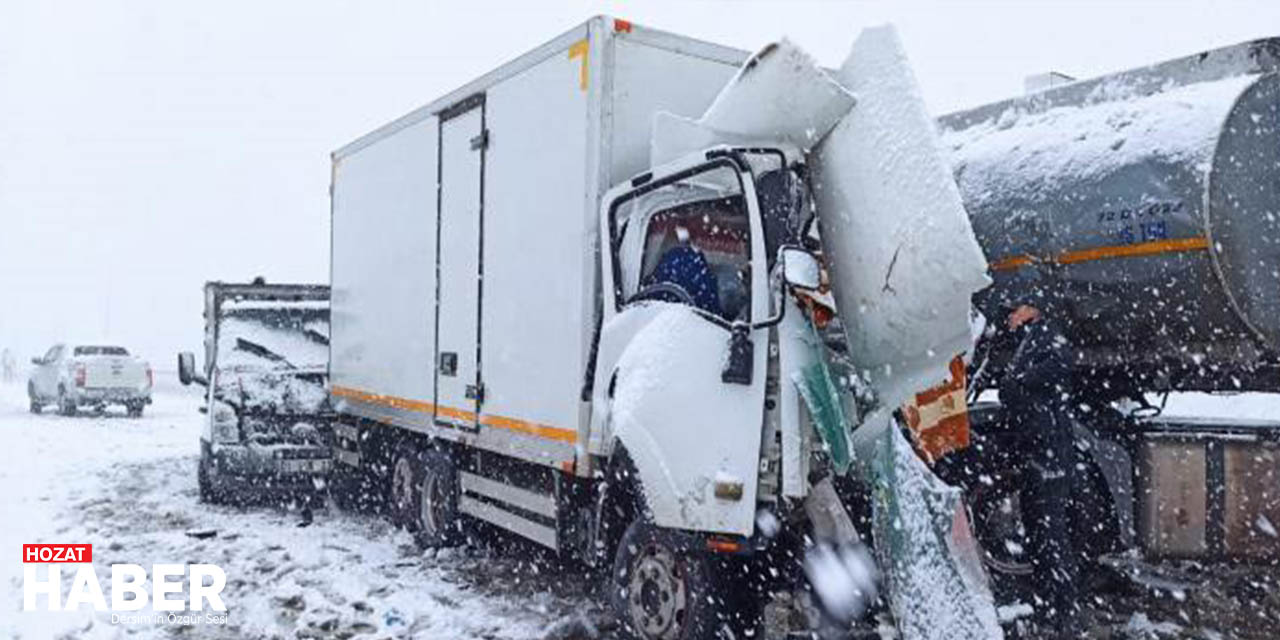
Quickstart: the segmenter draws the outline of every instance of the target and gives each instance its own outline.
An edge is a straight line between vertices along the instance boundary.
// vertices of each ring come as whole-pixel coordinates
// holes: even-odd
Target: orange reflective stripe
[[[405,410],[426,413],[432,413],[435,407],[432,403],[385,395],[374,394],[355,389],[335,385],[330,389],[332,395]]]
[[[561,442],[576,442],[577,438],[576,431],[494,415],[485,415],[481,417],[480,423],[487,426],[506,429]]]
[[[437,405],[436,410],[437,416],[441,416],[467,422],[474,422],[476,419],[476,413],[442,405]]]
[[[1041,261],[1065,265],[1104,259],[1147,256],[1167,253],[1205,250],[1209,248],[1209,239],[1203,236],[1161,240],[1135,244],[1100,247],[1064,252],[1055,258]],[[991,263],[991,270],[996,271],[1005,271],[1014,270],[1038,260],[1030,255],[1018,255],[1004,258]]]
[[[369,393],[364,391],[335,385],[330,388],[331,395],[404,410],[426,413],[463,422],[477,422],[477,414],[471,411],[393,396]],[[494,415],[479,416],[479,423],[488,427],[504,429],[559,442],[575,443],[577,439],[577,431],[513,418]]]

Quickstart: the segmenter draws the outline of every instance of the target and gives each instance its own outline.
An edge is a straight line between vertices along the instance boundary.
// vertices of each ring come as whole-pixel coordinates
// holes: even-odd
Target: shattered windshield
[[[327,303],[285,303],[281,302],[256,304],[225,302],[218,328],[217,362],[220,369],[278,369],[323,370],[327,365],[328,359],[329,327]]]
[[[220,397],[243,409],[282,413],[313,413],[321,409],[326,400],[325,375],[327,370],[329,338],[328,306],[326,302],[228,301],[222,305],[217,334],[217,374],[216,391]]]

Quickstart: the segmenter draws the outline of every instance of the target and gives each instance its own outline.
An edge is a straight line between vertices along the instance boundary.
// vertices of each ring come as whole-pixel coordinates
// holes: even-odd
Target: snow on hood
[[[328,397],[322,376],[327,369],[329,328],[327,304],[311,302],[244,301],[229,305],[224,304],[218,327],[217,360],[217,392],[242,409],[259,412],[294,414],[312,414],[321,411]]]
[[[986,260],[973,232],[950,167],[939,147],[936,131],[895,30],[887,26],[862,31],[836,78],[859,97],[859,103],[812,153],[814,184],[824,256],[831,273],[832,289],[854,361],[886,407],[896,407],[912,395],[949,378],[948,361],[971,348],[969,320],[971,294],[989,285]]]
[[[651,140],[651,166],[657,166],[691,153],[719,144],[784,143],[806,151],[818,143],[855,103],[854,96],[838,83],[805,52],[787,39],[767,45],[748,59],[700,118],[696,121],[664,112],[656,113]]]
[[[311,415],[322,411],[328,399],[326,387],[321,380],[301,378],[288,372],[251,369],[219,370],[217,381],[218,395],[231,401],[238,407],[251,412],[295,415],[302,414]]]
[[[1035,113],[1031,103],[1015,103],[995,117],[961,130],[943,130],[940,140],[950,153],[967,202],[979,204],[993,196],[1005,200],[1014,195],[1033,196],[1038,192],[1059,193],[1057,184],[1081,182],[1110,174],[1119,168],[1154,158],[1208,168],[1221,128],[1237,99],[1259,76],[1251,75],[1186,85],[1151,95],[1129,98],[1125,87],[1105,84],[1096,89],[1092,100],[1080,105],[1060,106]]]

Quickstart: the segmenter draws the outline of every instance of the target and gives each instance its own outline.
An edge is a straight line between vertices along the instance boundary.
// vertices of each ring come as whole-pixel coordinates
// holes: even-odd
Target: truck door
[[[486,137],[484,127],[484,97],[482,93],[464,101],[440,114],[439,159],[438,292],[436,326],[436,421],[474,430],[482,396],[480,378],[480,289],[482,285],[481,236],[483,209],[483,174]]]

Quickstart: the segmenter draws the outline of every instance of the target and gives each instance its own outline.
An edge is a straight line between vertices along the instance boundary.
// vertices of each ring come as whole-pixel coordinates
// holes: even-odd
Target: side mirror
[[[817,290],[820,285],[820,267],[816,258],[808,251],[798,247],[783,247],[780,252],[783,265],[783,276],[787,284],[800,289],[809,290]]]
[[[38,357],[34,357],[30,359],[33,365],[41,366],[44,364],[44,360],[42,358]]]
[[[189,385],[193,382],[201,384],[205,384],[203,376],[196,372],[195,359],[194,354],[190,352],[180,352],[178,355],[178,376],[181,383],[185,386]]]
[[[751,385],[754,362],[754,345],[750,338],[750,326],[742,323],[732,325],[729,346],[729,353],[722,371],[722,382],[732,384]]]

